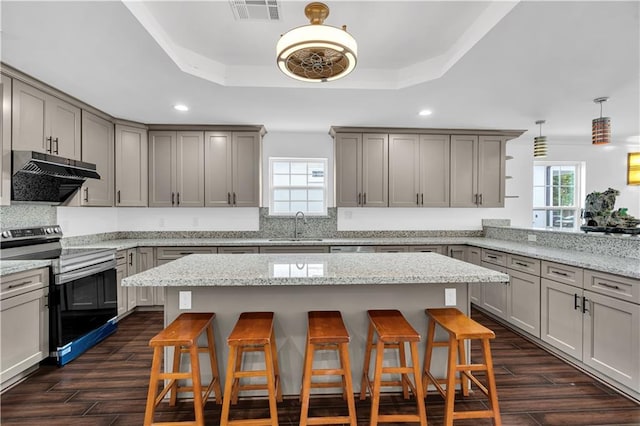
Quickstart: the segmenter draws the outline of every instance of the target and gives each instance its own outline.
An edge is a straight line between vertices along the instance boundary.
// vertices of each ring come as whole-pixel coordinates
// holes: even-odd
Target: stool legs
[[[157,399],[156,398],[159,381],[159,375],[160,373],[163,348],[161,347],[154,347],[154,355],[153,355],[151,371],[148,394],[145,411],[144,424],[146,426],[153,424],[153,418]]]

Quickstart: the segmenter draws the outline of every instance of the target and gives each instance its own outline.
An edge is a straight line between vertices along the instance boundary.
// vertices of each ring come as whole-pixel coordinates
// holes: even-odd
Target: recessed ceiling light
[[[189,107],[183,104],[176,104],[175,106],[174,104],[174,109],[180,111],[188,111],[189,109]]]
[[[422,109],[419,113],[420,116],[428,116],[432,114],[432,111],[427,109],[423,110]]]

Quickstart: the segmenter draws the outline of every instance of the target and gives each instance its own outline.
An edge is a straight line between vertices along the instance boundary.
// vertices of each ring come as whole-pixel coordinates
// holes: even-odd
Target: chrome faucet
[[[297,238],[299,237],[298,224],[298,220],[301,215],[304,224],[308,223],[306,221],[306,219],[304,214],[302,211],[298,211],[295,215],[294,226],[294,238],[298,239]]]

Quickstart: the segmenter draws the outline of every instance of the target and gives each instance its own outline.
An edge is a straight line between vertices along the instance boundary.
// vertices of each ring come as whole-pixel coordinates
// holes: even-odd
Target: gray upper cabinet
[[[336,135],[335,141],[336,173],[336,207],[388,207],[388,134],[375,134],[345,133]]]
[[[4,75],[0,75],[0,90],[2,93],[2,115],[0,119],[0,156],[0,205],[9,205],[11,196],[11,93],[12,79]]]
[[[389,206],[394,207],[449,207],[449,180],[450,135],[420,135],[416,134],[396,135],[391,134],[389,138]]]
[[[204,150],[205,166],[205,207],[258,207],[260,203],[261,139],[259,132],[211,132],[205,132]]]
[[[202,207],[204,203],[204,136],[202,131],[150,131],[149,136],[149,207]]]
[[[504,207],[505,170],[505,150],[507,137],[498,136],[451,135],[451,166],[450,170],[451,184],[451,207]]]
[[[101,179],[87,179],[79,192],[81,206],[114,206],[114,176],[115,172],[114,157],[114,124],[83,109],[82,114],[82,160],[96,165],[96,169]]]
[[[147,132],[144,128],[125,125],[120,124],[116,124],[115,128],[116,138],[116,145],[115,149],[116,159],[116,187],[115,202],[116,206],[128,206],[142,207],[147,206],[148,198],[148,147]]]
[[[12,103],[13,123],[13,150],[28,150],[51,154],[67,158],[81,160],[81,110],[77,107],[15,79],[13,83],[13,98]]]

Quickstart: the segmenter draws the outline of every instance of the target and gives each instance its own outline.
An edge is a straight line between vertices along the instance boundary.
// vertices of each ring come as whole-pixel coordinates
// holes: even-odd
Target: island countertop
[[[347,255],[339,253],[335,254],[192,254],[171,262],[123,279],[123,286],[211,287],[256,286],[392,284],[509,282],[509,275],[434,253],[364,253]]]

